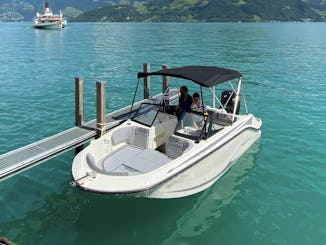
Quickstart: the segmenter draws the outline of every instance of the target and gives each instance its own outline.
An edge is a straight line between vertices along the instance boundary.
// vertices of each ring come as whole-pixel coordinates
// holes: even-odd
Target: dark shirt
[[[180,97],[179,100],[179,112],[180,114],[184,112],[191,112],[192,98],[188,93],[187,99],[186,100],[182,100],[184,99]]]

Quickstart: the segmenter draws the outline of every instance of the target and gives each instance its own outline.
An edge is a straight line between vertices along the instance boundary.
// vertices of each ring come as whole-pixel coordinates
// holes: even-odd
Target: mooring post
[[[150,95],[150,78],[149,76],[145,76],[144,79],[144,99],[149,99]],[[144,63],[143,67],[144,73],[146,73],[150,72],[150,64],[146,63]]]
[[[96,116],[97,122],[97,127],[100,131],[102,133],[98,136],[101,136],[102,135],[106,125],[105,108],[105,100],[106,102],[105,93],[105,81],[97,81],[96,84],[96,102],[97,118]]]
[[[82,78],[76,77],[75,80],[75,126],[81,127],[84,123],[84,81]],[[75,148],[75,154],[77,155],[84,147],[84,145],[81,145]]]
[[[165,106],[169,106],[169,82],[168,77],[164,76],[162,78],[162,91],[164,98],[164,102]],[[167,65],[162,65],[162,70],[164,70],[168,68]]]
[[[76,77],[75,80],[75,126],[82,126],[84,122],[84,81],[82,78]]]

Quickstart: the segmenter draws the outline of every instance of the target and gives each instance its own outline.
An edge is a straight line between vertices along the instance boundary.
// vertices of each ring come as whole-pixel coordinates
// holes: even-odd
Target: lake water
[[[71,187],[71,164],[75,153],[71,151],[0,183],[0,236],[5,236],[19,244],[326,244],[326,96],[326,23],[262,23],[258,24],[230,23],[71,23],[68,28],[60,31],[35,30],[30,28],[30,23],[1,23],[0,34],[0,154],[28,144],[74,126],[74,77],[83,77],[85,81],[85,105],[86,121],[95,118],[95,80],[106,80],[107,98],[107,112],[129,104],[135,85],[137,72],[142,70],[143,63],[150,62],[152,70],[159,69],[162,63],[172,67],[188,65],[215,65],[238,70],[244,75],[244,85],[249,111],[263,119],[262,138],[234,166],[226,175],[207,190],[198,194],[180,199],[160,200],[92,194]]]

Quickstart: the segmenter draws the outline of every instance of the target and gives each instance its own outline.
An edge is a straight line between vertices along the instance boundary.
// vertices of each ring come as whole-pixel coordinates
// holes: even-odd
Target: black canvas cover
[[[241,73],[237,71],[219,67],[209,66],[185,66],[183,67],[166,69],[148,73],[140,72],[138,74],[138,78],[149,76],[157,75],[175,77],[190,80],[202,86],[207,87],[211,87],[221,83],[242,77]]]

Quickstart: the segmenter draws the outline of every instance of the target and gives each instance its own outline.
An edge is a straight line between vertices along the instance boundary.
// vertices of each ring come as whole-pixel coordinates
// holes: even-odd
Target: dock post
[[[97,122],[97,129],[101,130],[100,131],[100,135],[98,135],[98,137],[102,136],[104,132],[106,127],[105,106],[105,100],[106,102],[105,93],[105,81],[97,81],[96,84],[96,104],[97,118],[96,116]]]
[[[84,123],[84,81],[82,78],[76,77],[75,80],[75,126],[81,127]],[[84,147],[84,145],[81,145],[75,148],[75,154],[77,155]]]
[[[144,99],[149,99],[150,95],[150,78],[149,76],[145,76],[144,79]],[[146,63],[144,63],[143,67],[144,73],[146,73],[150,72],[150,64]]]
[[[169,82],[168,77],[164,76],[162,78],[162,91],[164,98],[164,104],[165,106],[169,106]],[[168,68],[167,65],[162,65],[162,70],[164,70]]]
[[[82,126],[84,122],[84,81],[82,78],[76,77],[75,80],[75,126]]]

